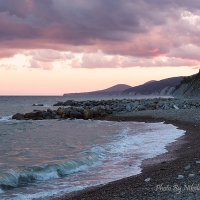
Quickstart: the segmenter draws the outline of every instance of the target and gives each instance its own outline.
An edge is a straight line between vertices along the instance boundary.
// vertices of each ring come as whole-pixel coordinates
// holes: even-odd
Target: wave
[[[67,193],[74,191],[73,192],[77,191],[82,190],[85,188],[80,186],[79,186],[75,188],[74,187],[63,189],[58,190],[54,189],[56,190],[43,191],[45,192],[40,192],[33,194],[24,194],[26,195],[21,194],[17,194],[11,199],[9,198],[8,200],[31,200],[42,199],[46,199],[50,197],[55,196],[62,193],[64,194]]]
[[[28,185],[30,183],[44,181],[57,178],[61,178],[74,173],[87,170],[90,167],[94,165],[98,162],[98,157],[95,155],[89,155],[89,156],[81,158],[77,160],[75,160],[61,164],[47,164],[43,166],[30,167],[23,170],[10,170],[4,174],[0,175],[0,185],[1,189],[5,190],[24,186]]]
[[[0,116],[0,122],[7,122],[11,120],[12,120],[12,116]]]

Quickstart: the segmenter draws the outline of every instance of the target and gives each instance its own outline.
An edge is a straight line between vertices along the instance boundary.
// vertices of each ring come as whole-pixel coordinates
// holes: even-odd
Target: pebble
[[[148,182],[152,179],[149,177],[147,178],[143,181]]]
[[[184,167],[185,170],[189,170],[191,167],[191,165],[188,165]]]
[[[178,175],[177,179],[180,180],[184,178],[184,176],[182,175]]]
[[[191,178],[195,177],[195,174],[190,174],[187,176]]]
[[[177,110],[179,109],[179,107],[175,105],[172,106]]]

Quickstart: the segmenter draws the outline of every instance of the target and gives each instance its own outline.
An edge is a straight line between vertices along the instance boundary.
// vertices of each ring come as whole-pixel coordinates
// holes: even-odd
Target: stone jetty
[[[41,110],[33,110],[32,112],[23,114],[19,113],[15,114],[12,118],[18,120],[33,120],[56,119],[102,119],[108,116],[114,114],[132,112],[138,112],[148,110],[168,110],[191,109],[195,109],[200,108],[200,101],[193,99],[184,99],[162,98],[156,98],[154,99],[125,99],[103,100],[96,100],[98,101],[92,100],[82,101],[68,100],[64,102],[58,102],[53,105],[53,109]]]

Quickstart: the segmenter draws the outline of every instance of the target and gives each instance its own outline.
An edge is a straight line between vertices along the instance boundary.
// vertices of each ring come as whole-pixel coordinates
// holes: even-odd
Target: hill
[[[199,69],[199,73],[196,74],[191,76],[185,77],[184,78],[181,82],[176,88],[173,93],[173,96],[189,98],[200,98],[200,71]]]
[[[103,90],[94,91],[90,92],[76,93],[72,93],[64,94],[64,96],[71,97],[76,97],[93,96],[108,96],[117,95],[121,95],[123,91],[128,89],[132,87],[131,86],[124,84],[118,84],[116,85]]]
[[[171,95],[172,93],[175,89],[180,83],[183,79],[183,77],[172,77],[174,78],[169,78],[158,81],[149,81],[146,83],[142,85],[136,86],[128,89],[123,92],[123,94],[127,94],[142,95]]]
[[[189,98],[200,97],[200,70],[199,73],[191,76],[183,77],[175,77],[164,79],[157,81],[153,80],[145,83],[141,85],[133,87],[130,86],[125,84],[118,84],[116,85],[103,90],[93,91],[92,92],[74,93],[64,94],[64,96],[71,97],[86,97],[107,96],[121,96],[148,95],[169,96],[169,95],[177,97],[184,97]]]

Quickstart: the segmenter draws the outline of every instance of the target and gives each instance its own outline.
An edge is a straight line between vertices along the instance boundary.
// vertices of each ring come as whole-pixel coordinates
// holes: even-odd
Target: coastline
[[[185,135],[180,138],[176,141],[167,146],[168,152],[160,155],[154,158],[143,161],[141,174],[112,182],[105,185],[101,185],[75,192],[63,195],[59,197],[50,198],[50,199],[57,200],[99,199],[174,199],[196,199],[200,198],[200,164],[195,163],[200,160],[200,149],[199,145],[200,137],[200,109],[195,110],[191,109],[190,110],[164,111],[145,111],[130,113],[126,113],[109,116],[104,120],[125,121],[159,122],[163,121],[166,123],[172,124],[181,129],[186,131]],[[149,179],[150,177],[150,181],[144,181]]]

